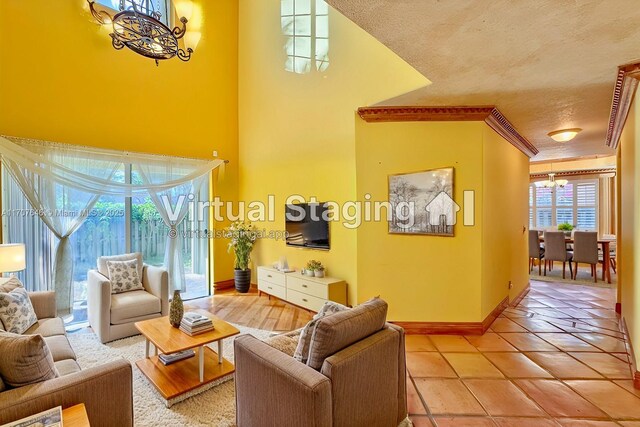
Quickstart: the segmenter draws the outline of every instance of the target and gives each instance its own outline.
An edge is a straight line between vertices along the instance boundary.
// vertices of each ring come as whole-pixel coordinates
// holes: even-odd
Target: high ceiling
[[[533,161],[615,154],[604,143],[618,66],[640,60],[640,8],[636,0],[341,0],[327,0],[330,4],[383,43],[432,81],[429,86],[384,102],[380,105],[421,105],[425,106],[454,105],[496,105],[520,133],[541,151]],[[555,130],[574,127],[583,128],[582,132],[570,143],[558,143],[548,137],[547,133]]]

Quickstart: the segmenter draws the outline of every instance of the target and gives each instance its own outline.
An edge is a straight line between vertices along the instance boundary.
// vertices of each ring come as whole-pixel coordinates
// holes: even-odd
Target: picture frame
[[[454,167],[449,167],[389,175],[388,180],[389,201],[391,209],[388,224],[389,234],[408,234],[453,237],[458,212],[461,208],[454,202]]]

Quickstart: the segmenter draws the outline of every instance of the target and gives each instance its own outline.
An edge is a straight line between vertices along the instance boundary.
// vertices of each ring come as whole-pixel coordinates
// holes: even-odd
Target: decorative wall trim
[[[569,171],[553,172],[556,178],[565,177],[572,177],[584,175],[591,175],[616,174],[617,172],[616,168],[601,168],[599,169],[593,169],[575,170]],[[530,180],[548,179],[549,173],[535,173],[530,175]]]
[[[611,105],[609,124],[605,141],[606,145],[612,148],[617,149],[622,131],[626,122],[629,112],[630,107],[634,99],[636,90],[638,86],[640,77],[640,63],[634,63],[619,67]]]
[[[226,280],[215,282],[214,285],[214,289],[217,290],[221,290],[233,288],[235,287],[235,284],[234,279],[228,279],[230,280]]]
[[[625,343],[627,352],[630,357],[631,367],[631,371],[633,374],[633,384],[635,388],[640,390],[640,373],[637,365],[633,346],[631,341],[629,332],[625,318],[622,318],[620,323],[621,327],[621,331],[626,337]]]
[[[492,129],[517,148],[529,157],[533,157],[540,152],[536,147],[520,134],[502,114],[497,108],[494,108],[485,121]]]
[[[500,302],[484,320],[482,323],[482,335],[488,330],[491,325],[509,305],[509,297],[507,296]]]
[[[509,304],[510,307],[514,307],[518,305],[522,300],[528,294],[530,290],[530,283],[528,283],[525,287]]]
[[[458,335],[483,335],[490,326],[495,320],[508,306],[508,297],[505,297],[491,313],[481,322],[394,322],[390,322],[403,328],[407,334],[435,334]]]
[[[361,118],[368,122],[392,122],[415,121],[484,121],[496,107],[492,106],[453,106],[449,107],[443,106],[374,106],[372,107],[362,107],[358,109],[358,113]]]
[[[359,116],[367,122],[394,122],[417,121],[484,121],[496,132],[529,157],[533,157],[540,151],[519,133],[495,106],[386,106],[375,106],[373,107],[362,107],[358,109]]]

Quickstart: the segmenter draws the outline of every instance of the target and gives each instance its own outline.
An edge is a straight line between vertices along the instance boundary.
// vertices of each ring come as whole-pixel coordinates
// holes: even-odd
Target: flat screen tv
[[[329,222],[325,219],[328,208],[327,204],[321,203],[303,203],[299,204],[286,205],[285,210],[286,233],[287,231],[286,246],[307,248],[322,249],[326,250],[330,249],[329,229]]]

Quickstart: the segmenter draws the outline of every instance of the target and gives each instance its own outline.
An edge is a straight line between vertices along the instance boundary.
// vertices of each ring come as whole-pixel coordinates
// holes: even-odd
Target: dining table
[[[603,254],[603,274],[607,283],[612,284],[611,271],[611,267],[610,263],[611,257],[610,253],[611,243],[615,243],[616,239],[603,238],[596,240],[601,249]],[[566,244],[573,244],[574,242],[573,238],[567,236],[565,239]],[[540,235],[540,242],[544,244],[544,237]]]

